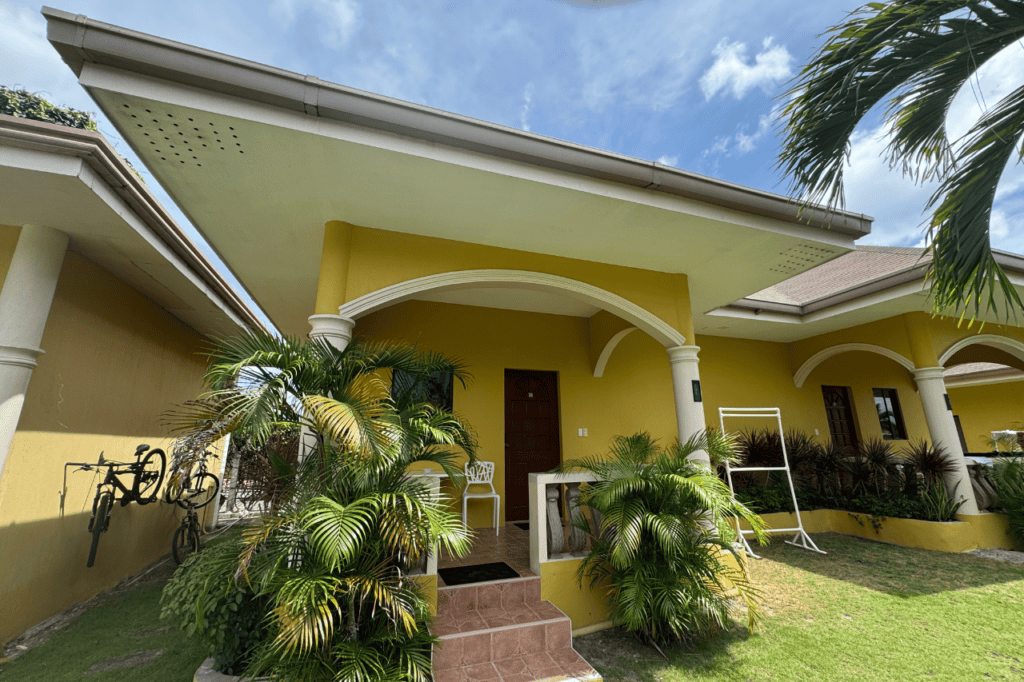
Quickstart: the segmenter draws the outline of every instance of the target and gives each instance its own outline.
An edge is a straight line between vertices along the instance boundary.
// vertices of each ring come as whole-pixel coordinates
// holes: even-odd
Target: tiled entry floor
[[[530,577],[535,575],[530,569],[529,532],[511,523],[504,525],[496,537],[493,528],[476,528],[471,552],[463,558],[450,557],[443,549],[438,559],[438,568],[445,568],[499,562],[505,562],[522,577]],[[438,587],[446,586],[438,575]]]

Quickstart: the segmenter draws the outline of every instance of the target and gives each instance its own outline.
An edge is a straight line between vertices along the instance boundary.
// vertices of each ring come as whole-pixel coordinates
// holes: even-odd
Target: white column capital
[[[15,366],[24,367],[30,369],[34,369],[37,365],[37,358],[45,352],[40,348],[0,345],[0,365]]]
[[[926,367],[924,368],[916,368],[911,371],[916,381],[926,381],[938,379],[944,380],[943,367]]]
[[[669,356],[671,364],[684,363],[698,363],[699,359],[697,356],[700,350],[700,346],[676,346],[665,349]]]
[[[307,318],[311,325],[310,338],[321,338],[340,350],[344,350],[351,340],[356,321],[336,314],[316,314]]]

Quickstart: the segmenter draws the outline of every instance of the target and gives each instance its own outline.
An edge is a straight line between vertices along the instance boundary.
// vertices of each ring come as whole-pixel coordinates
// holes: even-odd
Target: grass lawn
[[[664,649],[669,661],[622,633],[613,630],[574,639],[574,646],[608,681],[679,682],[686,680],[756,681],[767,680],[855,680],[859,682],[906,680],[1024,680],[1024,567],[968,555],[949,554],[897,547],[844,536],[820,535],[814,540],[829,556],[818,555],[776,541],[763,549],[763,560],[750,562],[752,574],[763,593],[767,616],[760,632],[750,635],[737,627],[692,650],[676,647]]]
[[[0,664],[0,682],[58,682],[87,680],[91,682],[139,681],[154,682],[190,682],[206,655],[198,646],[177,629],[159,620],[161,591],[177,566],[170,559],[125,589],[115,589],[100,596],[98,602],[42,644],[10,663]],[[93,666],[122,656],[145,652],[149,654],[138,657],[145,663],[132,667],[124,667],[87,673]]]

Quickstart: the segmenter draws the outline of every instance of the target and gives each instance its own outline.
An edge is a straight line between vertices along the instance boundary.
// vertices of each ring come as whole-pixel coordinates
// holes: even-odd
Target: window
[[[875,405],[878,413],[882,434],[884,440],[907,440],[906,431],[896,389],[880,388],[874,388],[873,392]]]
[[[414,400],[427,402],[440,409],[451,412],[453,408],[453,375],[449,372],[435,372],[424,378],[418,377],[399,370],[394,370],[392,380],[392,388],[391,393],[393,397],[398,393],[408,391]]]

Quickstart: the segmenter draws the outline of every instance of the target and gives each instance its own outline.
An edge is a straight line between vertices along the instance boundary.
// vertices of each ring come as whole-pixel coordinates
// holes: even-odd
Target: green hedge
[[[87,130],[96,131],[97,126],[92,114],[74,109],[57,107],[53,105],[38,95],[29,92],[23,89],[12,89],[5,86],[0,86],[0,114],[2,114]]]

